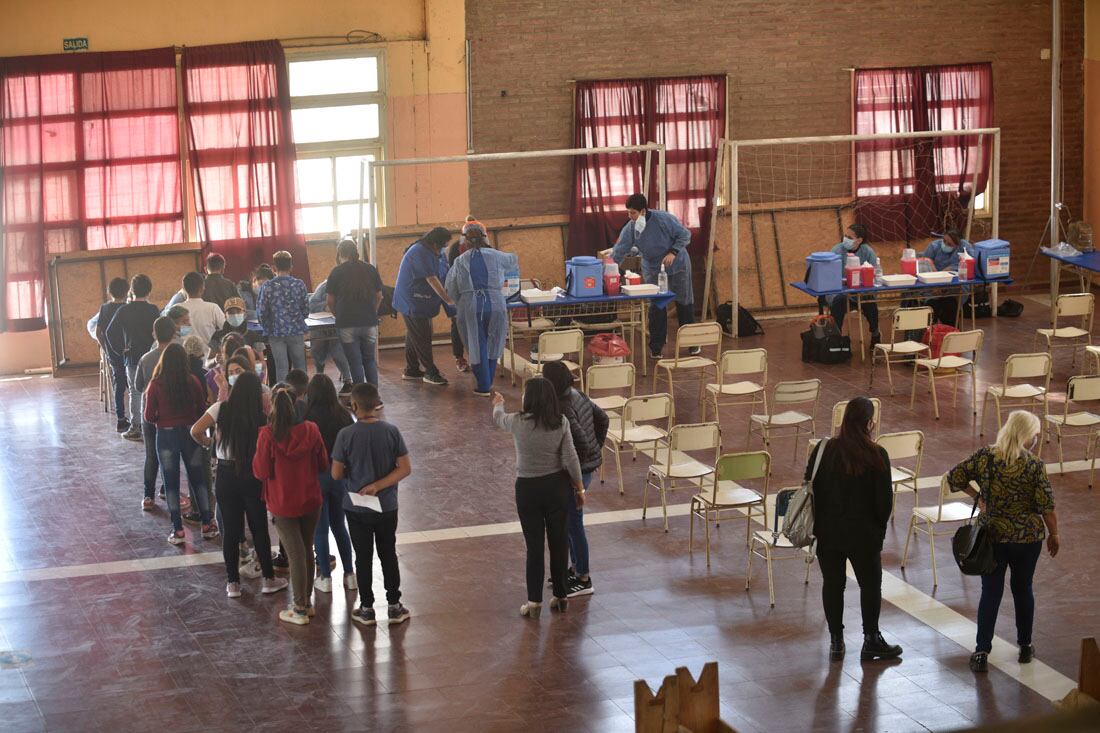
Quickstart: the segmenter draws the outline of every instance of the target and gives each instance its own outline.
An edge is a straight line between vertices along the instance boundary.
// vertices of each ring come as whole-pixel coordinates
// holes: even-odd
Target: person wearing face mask
[[[688,252],[691,236],[689,230],[671,213],[650,209],[645,195],[636,192],[627,199],[626,206],[629,221],[624,225],[614,246],[599,253],[601,257],[611,256],[618,265],[636,248],[642,258],[642,274],[645,283],[656,284],[662,265],[666,273],[670,291],[675,297],[678,324],[682,326],[695,322],[691,262]],[[652,358],[660,360],[667,338],[667,309],[651,305],[649,309],[649,348]],[[690,350],[693,355],[699,353],[699,347]]]
[[[226,322],[226,318],[221,308],[216,304],[203,299],[205,288],[205,278],[200,272],[189,272],[183,278],[182,284],[183,290],[187,295],[187,299],[178,304],[187,309],[193,334],[200,338],[204,346],[208,346],[211,338]]]
[[[395,283],[392,301],[394,309],[402,314],[406,329],[405,342],[406,365],[402,379],[419,381],[436,386],[445,386],[450,383],[440,373],[434,361],[432,346],[432,321],[442,306],[450,317],[456,314],[455,304],[443,285],[448,269],[446,258],[442,253],[450,239],[450,231],[443,227],[435,227],[408,248],[402,258]]]
[[[1010,413],[999,433],[995,445],[981,448],[946,474],[945,479],[955,491],[962,491],[977,499],[980,512],[978,523],[986,527],[991,534],[996,565],[992,572],[981,576],[982,590],[978,606],[976,648],[969,661],[971,670],[977,673],[987,672],[999,607],[1002,599],[1006,572],[1011,571],[1010,587],[1015,609],[1016,636],[1020,663],[1028,663],[1033,659],[1032,631],[1035,608],[1032,581],[1045,539],[1049,555],[1055,558],[1060,548],[1057,519],[1052,489],[1043,462],[1033,453],[1040,437],[1040,419],[1029,412],[1018,410]],[[979,485],[980,494],[971,487],[970,481]]]
[[[190,335],[193,331],[190,319],[190,314],[186,307],[177,304],[168,309],[164,314],[172,320],[176,327],[177,331],[177,343],[182,343],[183,339]]]
[[[209,345],[212,351],[219,350],[222,340],[229,334],[238,334],[246,345],[253,346],[262,343],[262,336],[259,332],[248,329],[246,318],[246,305],[243,299],[239,297],[234,297],[224,301],[224,309],[226,320],[223,326],[216,331],[211,337]]]
[[[926,247],[921,256],[932,261],[937,271],[958,271],[959,265],[960,253],[964,251],[972,257],[976,256],[975,250],[957,229],[951,229],[944,232],[942,237],[933,241]],[[927,299],[926,304],[932,307],[937,319],[941,323],[954,326],[957,320],[959,303],[955,296]]]
[[[860,264],[877,265],[877,255],[868,243],[867,229],[861,224],[855,223],[846,228],[843,240],[832,247],[832,252],[839,255],[844,260],[848,254],[856,254]],[[847,295],[839,294],[828,300],[824,297],[819,298],[819,307],[828,306],[831,315],[836,323],[838,329],[842,328],[846,316],[850,309],[850,302]],[[882,340],[879,327],[879,311],[876,303],[865,298],[860,309],[867,321],[871,336],[871,348]]]

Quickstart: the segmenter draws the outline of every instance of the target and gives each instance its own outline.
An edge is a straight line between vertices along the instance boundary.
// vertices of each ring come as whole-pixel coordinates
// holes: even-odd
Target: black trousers
[[[403,315],[403,319],[406,327],[405,341],[406,373],[411,374],[423,373],[428,374],[437,374],[438,370],[435,364],[432,349],[432,318],[415,318]]]
[[[373,556],[376,547],[382,570],[387,601],[391,605],[398,603],[401,597],[400,584],[401,580],[396,550],[396,534],[398,522],[398,511],[380,512],[347,511],[346,516],[350,537],[355,553],[355,565],[361,605],[369,608],[376,602],[373,590]]]
[[[882,578],[881,549],[872,545],[860,546],[823,546],[819,544],[816,551],[823,577],[822,602],[830,634],[841,634],[843,629],[844,594],[846,583],[846,561],[851,562],[860,590],[863,633],[868,634],[877,633],[881,604],[881,582]]]
[[[652,352],[658,352],[662,350],[667,340],[667,310],[651,304],[648,312],[649,346]],[[683,304],[676,302],[677,319],[680,326],[695,323],[694,304]]]
[[[959,310],[959,302],[957,297],[945,296],[946,297],[932,298],[927,300],[925,304],[932,308],[937,322],[955,327],[957,323]],[[968,296],[962,303],[964,310],[968,305],[970,300]]]
[[[451,319],[450,335],[452,351],[452,354],[456,360],[463,358],[465,354],[465,348],[456,319]]]
[[[238,476],[234,462],[219,460],[215,478],[215,494],[222,519],[222,547],[228,582],[240,582],[239,568],[240,554],[240,545],[244,535],[244,523],[246,519],[252,535],[254,547],[264,578],[274,578],[266,505],[262,498],[262,483],[253,476],[250,468]]]
[[[156,493],[156,482],[159,471],[159,458],[156,447],[156,428],[154,424],[142,421],[141,426],[145,451],[143,480],[144,486],[144,498],[155,499]]]
[[[549,545],[550,563],[550,573],[554,597],[565,598],[567,593],[566,582],[568,563],[568,505],[573,499],[571,483],[567,474],[561,473],[531,478],[517,478],[515,486],[516,505],[526,546],[526,580],[528,601],[542,603],[545,572],[545,546]]]

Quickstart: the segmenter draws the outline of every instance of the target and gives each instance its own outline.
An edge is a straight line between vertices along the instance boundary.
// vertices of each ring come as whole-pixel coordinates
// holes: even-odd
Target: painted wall
[[[1084,104],[1085,108],[1084,120],[1085,134],[1084,157],[1084,220],[1092,224],[1095,230],[1100,230],[1100,171],[1097,167],[1100,163],[1100,72],[1100,0],[1085,0]]]
[[[277,38],[285,41],[308,36],[340,36],[357,29],[380,33],[385,54],[386,82],[386,158],[400,158],[463,154],[466,149],[465,47],[465,10],[463,0],[432,0],[393,2],[386,0],[326,0],[322,5],[308,0],[190,0],[186,3],[167,0],[4,0],[0,14],[0,56],[60,53],[64,37],[88,37],[91,51],[131,50],[169,45],[194,45]],[[451,165],[396,169],[387,174],[387,223],[416,225],[438,221],[461,221],[468,211],[466,166]],[[46,331],[36,334],[0,334],[0,374],[50,364]]]

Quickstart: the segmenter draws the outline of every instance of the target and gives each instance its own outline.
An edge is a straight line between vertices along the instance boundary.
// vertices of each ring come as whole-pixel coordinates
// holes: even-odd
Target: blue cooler
[[[1008,278],[1010,274],[1010,243],[1000,239],[991,239],[978,242],[974,245],[977,253],[977,273],[981,278],[989,279]]]
[[[805,281],[810,289],[817,292],[835,291],[843,288],[843,262],[840,255],[830,251],[812,253],[806,258],[807,270]]]
[[[566,278],[568,295],[575,297],[597,297],[603,295],[603,264],[598,258],[590,256],[579,256],[566,261]]]

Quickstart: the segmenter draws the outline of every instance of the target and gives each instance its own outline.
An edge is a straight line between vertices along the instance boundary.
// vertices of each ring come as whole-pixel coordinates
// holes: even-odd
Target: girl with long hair
[[[844,657],[843,614],[847,563],[851,562],[860,590],[864,642],[861,651],[861,660],[894,658],[902,653],[902,647],[887,644],[880,633],[878,624],[881,605],[881,550],[892,506],[892,484],[888,454],[873,440],[874,406],[867,397],[856,397],[848,402],[837,437],[819,443],[809,457],[804,479],[810,480],[819,452],[822,460],[813,482],[814,500],[814,531],[817,541],[816,553],[823,577],[822,599],[831,639],[830,658],[835,661]]]
[[[1003,591],[1006,572],[1011,571],[1010,587],[1015,609],[1016,632],[1020,663],[1029,663],[1033,657],[1032,633],[1035,605],[1032,583],[1035,570],[1045,540],[1050,557],[1055,557],[1061,548],[1052,489],[1043,462],[1032,452],[1040,438],[1040,420],[1034,414],[1018,409],[1010,413],[993,446],[983,447],[950,471],[946,478],[951,487],[979,499],[981,511],[978,522],[986,526],[991,534],[996,565],[991,573],[981,576],[982,590],[978,608],[976,648],[970,659],[971,670],[980,674],[988,671],[988,660]],[[980,494],[969,485],[972,481],[980,487]]]
[[[193,500],[199,504],[202,538],[211,539],[218,535],[217,527],[211,522],[202,449],[190,436],[190,428],[206,409],[206,394],[203,385],[190,371],[187,355],[180,344],[172,343],[164,349],[147,388],[144,419],[156,427],[156,444],[173,530],[167,540],[174,545],[182,544],[185,540],[180,509],[180,462],[182,458]]]
[[[358,586],[352,558],[352,548],[344,513],[343,500],[346,493],[345,481],[334,479],[326,469],[319,476],[322,498],[321,510],[314,537],[314,546],[319,576],[313,585],[318,591],[329,593],[332,587],[331,570],[329,563],[329,531],[334,536],[344,572],[344,585],[347,590],[356,590]],[[315,423],[320,431],[327,452],[331,457],[337,434],[353,422],[351,415],[340,403],[335,385],[326,374],[314,374],[307,387],[304,419]]]
[[[584,495],[581,468],[567,419],[563,417],[553,385],[545,378],[537,377],[527,381],[524,389],[522,409],[519,413],[505,413],[503,395],[493,394],[493,419],[498,427],[512,434],[516,450],[516,472],[515,493],[517,509],[527,550],[526,569],[527,602],[520,607],[520,615],[537,619],[541,613],[544,573],[544,542],[549,545],[551,578],[553,591],[551,609],[566,611],[568,593],[566,573],[568,560],[567,514],[570,500],[583,507]]]
[[[311,547],[322,501],[318,475],[329,468],[328,456],[319,428],[312,422],[298,420],[294,404],[295,396],[289,387],[275,389],[269,423],[260,429],[252,464],[254,476],[263,482],[263,497],[273,516],[289,565],[292,599],[290,607],[278,615],[284,622],[301,625],[308,624],[313,612],[312,599],[314,568],[314,557]]]

